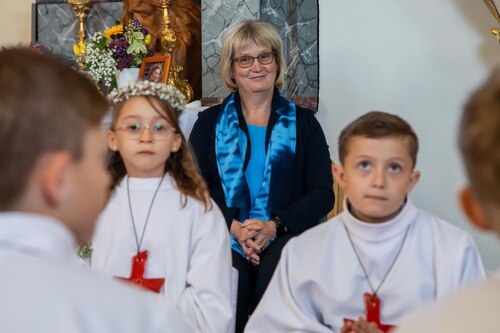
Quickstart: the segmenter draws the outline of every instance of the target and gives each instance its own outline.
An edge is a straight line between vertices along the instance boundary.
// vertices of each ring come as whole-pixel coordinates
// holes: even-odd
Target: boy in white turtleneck
[[[341,164],[334,167],[334,176],[345,192],[344,211],[333,219],[291,240],[284,249],[279,265],[263,298],[247,325],[246,332],[260,332],[265,330],[275,332],[305,331],[312,332],[387,332],[399,324],[404,315],[469,283],[484,278],[484,271],[478,251],[470,235],[454,226],[414,206],[408,196],[421,174],[414,169],[418,150],[418,139],[411,126],[400,117],[382,112],[370,112],[355,120],[344,129],[339,138],[339,152]]]

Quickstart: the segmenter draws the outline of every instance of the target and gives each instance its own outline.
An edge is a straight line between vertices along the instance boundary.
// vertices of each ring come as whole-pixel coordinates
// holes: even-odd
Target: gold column
[[[170,0],[161,0],[161,7],[163,11],[162,26],[161,42],[161,46],[166,55],[173,57],[173,52],[177,39],[174,31],[170,28],[171,23],[169,15],[168,8],[170,4]],[[191,100],[193,93],[192,87],[190,85],[187,80],[180,78],[179,74],[183,69],[183,67],[178,65],[173,65],[169,73],[168,84],[175,87],[181,91],[184,95],[187,103]]]
[[[497,21],[499,24],[500,22],[500,15],[493,0],[483,0],[483,1],[490,11]],[[494,27],[495,28],[491,28],[491,32],[497,39],[500,45],[500,28]]]
[[[162,25],[161,44],[162,48],[167,55],[172,55],[175,44],[177,40],[174,31],[170,28],[171,23],[168,11],[168,7],[170,3],[170,0],[161,0],[161,6],[163,13]]]
[[[86,35],[85,28],[85,23],[91,7],[92,5],[92,0],[68,0],[67,3],[71,5],[71,6],[75,12],[79,22],[78,42],[82,44],[85,40]],[[78,59],[78,65],[81,71],[84,69],[84,65],[80,59]]]

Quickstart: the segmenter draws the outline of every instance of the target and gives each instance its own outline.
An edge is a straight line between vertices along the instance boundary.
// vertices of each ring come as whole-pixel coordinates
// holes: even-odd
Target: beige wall
[[[20,42],[25,43],[29,43],[31,39],[31,4],[35,2],[35,0],[0,0],[0,46],[16,44]]]

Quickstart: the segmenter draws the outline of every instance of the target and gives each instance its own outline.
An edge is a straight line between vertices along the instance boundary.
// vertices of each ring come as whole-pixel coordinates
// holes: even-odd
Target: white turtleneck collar
[[[60,222],[51,217],[42,215],[20,212],[4,212],[0,214],[0,250],[16,252],[32,256],[42,257],[51,260],[61,262],[70,262],[75,253],[76,245],[76,239],[69,229]]]
[[[381,223],[369,223],[358,219],[349,211],[348,207],[347,198],[344,198],[343,205],[344,209],[341,215],[341,219],[345,224],[351,234],[369,241],[381,241],[381,242],[404,233],[409,225],[414,221],[418,213],[418,211],[408,197],[400,213],[392,219]]]

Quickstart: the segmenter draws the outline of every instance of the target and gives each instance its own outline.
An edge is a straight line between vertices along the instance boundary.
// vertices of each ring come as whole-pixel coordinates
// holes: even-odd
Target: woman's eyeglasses
[[[247,55],[241,56],[233,59],[233,61],[237,62],[240,67],[243,68],[247,68],[251,67],[254,63],[254,62],[256,58],[261,65],[266,65],[271,64],[274,59],[275,52],[273,51],[269,51],[271,52],[266,52],[259,55],[255,57]]]
[[[119,126],[114,129],[117,131],[122,131],[127,138],[132,140],[136,140],[140,138],[142,132],[146,129],[150,131],[152,136],[154,140],[159,141],[163,141],[168,139],[170,132],[177,132],[174,128],[161,123],[157,123],[149,125],[144,125],[137,122],[126,124]]]

